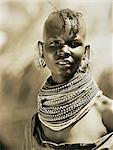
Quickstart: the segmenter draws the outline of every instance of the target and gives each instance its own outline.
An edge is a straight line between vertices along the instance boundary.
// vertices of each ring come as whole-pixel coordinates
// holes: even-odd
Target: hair
[[[82,31],[82,35],[85,39],[86,32],[86,28],[85,23],[83,18],[83,14],[79,12],[76,12],[68,8],[66,9],[62,9],[59,11],[52,12],[48,17],[46,21],[45,20],[44,28],[43,39],[45,35],[47,30],[51,30],[53,26],[54,28],[56,27],[62,29],[63,33],[64,31],[65,33],[67,21],[69,22],[71,26],[70,28],[70,32],[69,34],[74,36],[75,37],[78,32],[81,31]]]

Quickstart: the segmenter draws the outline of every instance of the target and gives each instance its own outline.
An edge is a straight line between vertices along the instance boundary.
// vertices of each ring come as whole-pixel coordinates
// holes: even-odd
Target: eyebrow
[[[57,37],[52,37],[46,42],[49,43],[50,43],[54,41],[65,41],[61,38]]]
[[[83,43],[81,39],[71,38],[65,41],[64,39],[57,37],[51,37],[47,42],[47,44],[49,44],[54,41],[61,41],[65,43],[69,42],[70,41],[75,41],[77,43],[81,43],[82,44]]]
[[[77,43],[83,43],[81,39],[74,39],[76,38],[72,39],[72,38],[69,40],[66,41],[73,41]]]

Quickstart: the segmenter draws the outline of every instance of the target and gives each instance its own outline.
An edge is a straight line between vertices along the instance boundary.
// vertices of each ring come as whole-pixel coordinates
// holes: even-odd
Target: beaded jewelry
[[[84,72],[89,69],[90,65],[90,45],[89,45],[85,47],[85,51],[81,61],[81,63],[79,67],[79,71],[82,72]]]
[[[86,114],[94,103],[95,101],[95,97],[99,96],[101,93],[101,92],[98,87],[94,80],[91,76],[89,72],[90,71],[88,71],[84,73],[82,72],[76,72],[73,78],[65,83],[59,84],[54,86],[49,84],[47,79],[47,81],[40,91],[38,96],[37,98],[38,112],[40,121],[46,126],[51,129],[54,130],[58,131],[65,128],[74,122],[76,123],[79,120]]]

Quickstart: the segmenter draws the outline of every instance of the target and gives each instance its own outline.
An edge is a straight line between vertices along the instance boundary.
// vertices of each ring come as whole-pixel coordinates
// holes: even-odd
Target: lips
[[[57,64],[61,67],[70,67],[72,64],[72,62],[68,60],[64,59],[59,59],[56,61],[56,65]]]

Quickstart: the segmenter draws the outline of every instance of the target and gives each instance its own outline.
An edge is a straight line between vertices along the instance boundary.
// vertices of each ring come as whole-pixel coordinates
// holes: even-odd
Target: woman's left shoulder
[[[113,112],[113,99],[111,99],[104,95],[101,95],[101,96],[97,98],[96,105],[99,111],[104,112],[106,110],[112,110]]]
[[[101,97],[102,101],[107,101],[109,103],[113,102],[113,99],[110,98],[102,94],[100,97]]]
[[[102,96],[101,95],[99,99],[101,100],[99,100],[100,106],[99,106],[101,111],[102,119],[103,122],[109,132],[113,131],[113,100],[103,95]]]

